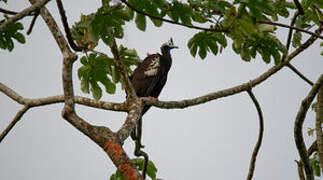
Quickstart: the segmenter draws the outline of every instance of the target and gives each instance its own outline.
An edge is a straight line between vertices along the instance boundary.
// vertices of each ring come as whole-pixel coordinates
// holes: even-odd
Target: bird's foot
[[[147,97],[149,98],[153,101],[159,101],[158,98],[150,96]]]

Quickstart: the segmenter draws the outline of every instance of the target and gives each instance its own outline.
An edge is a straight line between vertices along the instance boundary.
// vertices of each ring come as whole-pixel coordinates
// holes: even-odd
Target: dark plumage
[[[152,97],[156,98],[158,97],[166,82],[168,73],[172,64],[172,60],[170,50],[174,48],[179,48],[176,46],[174,46],[172,38],[166,43],[161,46],[161,54],[158,53],[147,56],[139,66],[135,69],[133,74],[130,78],[135,90],[138,97]],[[151,106],[145,106],[143,110],[142,115],[144,115]],[[133,140],[134,138],[132,133]]]

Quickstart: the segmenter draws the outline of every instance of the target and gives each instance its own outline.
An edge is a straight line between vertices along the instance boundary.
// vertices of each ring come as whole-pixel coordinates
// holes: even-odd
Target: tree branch
[[[223,29],[207,28],[191,25],[188,25],[173,21],[149,14],[143,11],[139,10],[130,4],[125,0],[120,0],[125,4],[131,9],[138,13],[149,17],[154,19],[170,23],[194,29],[202,30],[206,31],[221,32],[229,32],[229,30],[230,28]]]
[[[110,47],[113,54],[114,58],[116,62],[116,66],[121,75],[121,78],[125,84],[125,89],[128,97],[127,98],[128,100],[130,96],[130,99],[134,99],[137,100],[137,98],[138,98],[134,89],[131,82],[130,81],[129,77],[125,70],[123,66],[123,64],[121,60],[120,55],[117,44],[116,43],[115,38],[113,38],[113,42],[111,46]],[[113,32],[112,33],[113,35]]]
[[[65,95],[59,95],[42,98],[25,98],[20,95],[10,88],[0,82],[0,91],[12,99],[16,102],[23,105],[27,105],[30,107],[42,106],[47,105],[58,103],[62,103],[65,101],[64,96]],[[74,99],[75,103],[91,107],[100,109],[116,111],[127,112],[128,110],[126,103],[116,103],[104,101],[98,101],[88,98],[79,96],[75,96]]]
[[[35,2],[33,5],[23,10],[17,14],[13,16],[6,21],[2,24],[0,26],[0,31],[3,31],[8,25],[17,21],[21,19],[26,16],[30,15],[31,12],[35,12],[42,8],[45,4],[49,2],[51,0],[42,0]]]
[[[303,32],[309,34],[313,36],[315,36],[321,39],[323,39],[323,36],[319,36],[321,35],[304,29],[288,25],[280,23],[272,22],[273,21],[262,20],[258,20],[256,21],[260,23],[274,25],[287,28],[292,29]]]
[[[259,103],[256,98],[251,89],[247,91],[255,106],[257,110],[259,118],[259,130],[258,139],[253,151],[252,156],[250,163],[249,171],[248,173],[247,180],[251,180],[252,179],[255,166],[256,158],[261,145],[263,136],[264,128],[264,123],[262,111]]]
[[[229,32],[232,27],[226,28],[227,29],[222,29],[208,28],[191,25],[187,25],[177,22],[159,17],[152,15],[143,11],[137,9],[126,1],[127,0],[120,0],[125,4],[131,9],[138,13],[149,17],[154,19],[182,26],[194,29],[202,30],[206,31],[221,32]],[[295,27],[288,25],[280,23],[273,22],[271,21],[261,20],[257,20],[258,23],[269,24],[287,28],[292,29],[294,29],[317,37],[321,39],[323,39],[323,36],[320,36],[320,35],[310,31],[300,28]]]
[[[37,11],[32,20],[30,25],[26,34],[29,35],[31,34],[32,30],[37,19],[39,15],[39,11]]]
[[[56,0],[57,6],[58,7],[61,18],[64,28],[68,42],[72,49],[76,51],[82,51],[83,49],[83,48],[78,46],[75,44],[70,31],[67,19],[63,5],[61,1],[62,0]]]
[[[317,98],[316,113],[316,124],[315,122],[316,130],[317,141],[318,153],[320,163],[320,166],[323,170],[323,134],[322,130],[323,116],[323,86],[322,84],[319,90]]]
[[[72,53],[64,37],[58,28],[56,23],[46,8],[42,8],[40,12],[42,16],[58,44],[63,55],[63,69],[62,74],[65,103],[64,107],[62,111],[62,116],[72,125],[95,142],[97,144],[105,150],[105,151],[126,180],[135,179],[142,179],[141,174],[137,170],[127,155],[121,147],[119,140],[115,138],[115,134],[107,127],[102,127],[94,126],[90,124],[81,118],[77,115],[74,108],[75,104],[72,80],[72,72],[73,64],[77,57],[75,53]],[[35,0],[30,0],[31,3],[35,3]]]
[[[306,180],[304,174],[303,167],[303,165],[302,161],[299,161],[295,160],[295,161],[297,164],[297,168],[300,180]]]
[[[287,63],[287,67],[289,68],[299,76],[299,77],[312,86],[313,86],[314,83],[305,76],[299,71],[296,69],[297,68],[292,65],[293,64]]]
[[[287,40],[286,44],[287,54],[290,47],[292,37],[293,31],[293,29],[289,29],[288,37]],[[291,21],[290,26],[294,26],[295,23],[297,18],[299,15],[300,14],[299,11],[296,11]],[[282,63],[285,59],[286,55],[283,55],[281,59],[281,61]]]
[[[294,0],[294,4],[295,4],[300,14],[303,15],[304,13],[304,11],[302,7],[301,6],[301,5],[298,0]]]
[[[281,69],[295,57],[306,49],[315,42],[318,38],[317,36],[311,36],[308,40],[291,53],[285,58],[284,62],[278,65],[271,68],[267,71],[258,77],[246,83],[226,89],[211,93],[205,95],[190,99],[186,99],[179,101],[153,101],[149,98],[140,98],[143,102],[146,105],[153,106],[165,109],[180,109],[185,108],[191,106],[197,105],[210,101],[220,98],[230,96],[247,90],[261,83],[277,72]],[[319,34],[321,33],[323,29],[319,28],[316,32]]]
[[[13,120],[11,122],[6,128],[0,135],[0,144],[2,141],[10,131],[21,118],[30,107],[27,105],[25,106],[19,111],[17,113]]]
[[[313,86],[311,90],[307,96],[302,102],[301,106],[297,114],[294,126],[294,135],[296,146],[304,166],[307,180],[314,180],[313,170],[309,161],[307,150],[303,138],[302,129],[303,123],[305,119],[306,113],[312,102],[315,96],[323,82],[323,73]]]
[[[4,8],[0,8],[0,12],[1,12],[5,14],[14,15],[18,14],[19,13],[14,11],[3,9]]]

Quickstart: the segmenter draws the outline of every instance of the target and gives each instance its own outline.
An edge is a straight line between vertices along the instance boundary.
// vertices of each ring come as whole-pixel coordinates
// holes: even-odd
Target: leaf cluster
[[[207,53],[207,52],[211,51],[216,56],[219,50],[219,45],[225,48],[227,45],[227,41],[223,33],[213,32],[207,32],[203,31],[205,32],[200,32],[196,34],[189,40],[188,45],[190,52],[193,57],[195,57],[198,50],[199,57],[200,55],[201,59],[204,59],[206,57]]]
[[[157,168],[156,167],[152,161],[148,161],[147,170],[146,172],[149,177],[153,180],[156,179]],[[136,159],[132,159],[132,161],[137,169],[141,171],[144,167],[144,159],[140,158],[134,158]],[[124,180],[124,179],[122,175],[119,170],[116,170],[116,173],[115,173],[110,176],[110,180]]]
[[[321,23],[323,23],[323,14],[317,9],[315,8],[323,9],[323,1],[306,0],[302,0],[301,4],[304,10],[304,15],[299,16],[296,21],[295,26],[299,28],[302,28],[308,30],[314,27],[315,26],[320,26]],[[301,32],[297,31],[293,34],[293,38],[292,43],[293,47],[299,47],[302,43],[301,44],[302,39],[302,35]],[[322,53],[323,55],[323,50]]]
[[[9,24],[8,24],[6,28],[2,31],[0,31],[0,48],[6,50],[12,51],[14,48],[14,43],[13,39],[14,39],[20,43],[24,44],[25,43],[25,39],[24,35],[20,32],[18,32],[24,29],[24,28],[22,24],[18,22],[15,23]],[[5,22],[5,20],[1,20],[0,23],[0,25]]]
[[[87,93],[91,92],[93,97],[97,100],[101,98],[102,94],[102,90],[98,83],[102,84],[104,87],[106,92],[110,94],[114,94],[116,89],[116,84],[119,83],[123,84],[120,73],[117,69],[115,60],[103,54],[92,53],[87,56],[83,56],[80,60],[83,66],[78,69],[78,76],[81,82],[81,88],[82,92]],[[136,65],[140,62],[140,60],[135,50],[133,49],[128,49],[120,45],[119,50],[121,59],[126,70],[130,74],[132,73],[131,66]]]

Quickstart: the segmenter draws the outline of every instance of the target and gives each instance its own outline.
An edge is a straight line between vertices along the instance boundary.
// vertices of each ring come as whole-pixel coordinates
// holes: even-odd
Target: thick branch
[[[0,91],[18,103],[23,105],[27,105],[31,107],[41,106],[53,104],[58,103],[63,103],[65,100],[63,95],[52,96],[43,98],[25,98],[20,95],[10,88],[5,85],[1,83],[0,84]],[[115,103],[104,101],[98,101],[88,98],[79,96],[75,96],[74,99],[75,103],[95,108],[108,110],[117,111],[127,112],[128,111],[126,103]]]
[[[122,127],[118,130],[116,134],[116,138],[121,142],[125,141],[129,136],[131,132],[136,126],[137,122],[139,119],[141,115],[142,107],[142,103],[138,100],[139,101],[132,100],[134,101],[130,103],[128,107],[129,107],[129,111],[125,122]]]
[[[49,28],[49,29],[54,37],[62,53],[66,53],[65,54],[66,57],[68,53],[72,53],[71,52],[69,48],[68,44],[65,39],[62,33],[58,27],[58,26],[54,19],[50,13],[47,9],[48,8],[41,8],[40,13],[42,17],[46,23]],[[39,3],[39,1],[37,0],[29,0],[33,5]]]
[[[47,3],[51,0],[42,0],[35,2],[33,5],[23,10],[17,14],[13,16],[6,21],[2,24],[0,26],[0,31],[3,31],[8,25],[17,21],[21,19],[26,16],[30,15],[32,13],[30,12],[35,12],[39,10],[41,8]]]
[[[314,83],[310,80],[304,75],[299,71],[298,72],[297,68],[292,65],[293,64],[288,63],[287,66],[288,67],[299,76],[299,77],[312,86],[313,86]]]
[[[198,97],[190,99],[187,99],[179,101],[153,101],[149,98],[141,98],[145,105],[148,105],[166,109],[173,109],[177,108],[178,109],[185,108],[191,106],[197,105],[220,98],[230,96],[247,90],[261,83],[277,72],[281,69],[294,58],[299,54],[309,47],[309,46],[313,44],[318,37],[316,36],[311,36],[305,43],[300,46],[286,57],[284,62],[283,62],[279,65],[273,67],[258,77],[248,82],[234,87],[219,91],[211,93]],[[319,34],[321,33],[322,29],[320,29],[316,32]]]
[[[319,159],[321,168],[323,168],[323,134],[322,130],[323,116],[323,85],[322,85],[319,90],[317,98],[316,111],[316,129],[317,143]]]
[[[28,106],[24,106],[21,110],[17,112],[16,116],[14,118],[4,131],[1,133],[0,138],[0,144],[2,141],[10,131],[21,118],[24,114],[30,107]]]
[[[312,102],[315,96],[323,82],[323,73],[313,86],[311,90],[307,96],[302,102],[301,106],[297,114],[294,127],[294,135],[296,146],[304,166],[307,180],[314,180],[313,171],[311,165],[309,161],[307,150],[303,139],[302,129],[304,120],[305,120],[306,113]]]
[[[251,89],[247,91],[253,102],[257,110],[257,111],[259,118],[259,130],[258,139],[253,151],[252,156],[250,163],[249,171],[248,173],[247,180],[251,180],[252,179],[255,166],[256,158],[260,148],[262,141],[264,129],[264,124],[262,111],[259,103],[256,98]]]
[[[13,100],[20,104],[24,105],[28,103],[27,102],[26,98],[25,98],[21,96],[13,90],[0,82],[0,91],[7,95],[9,97]]]

